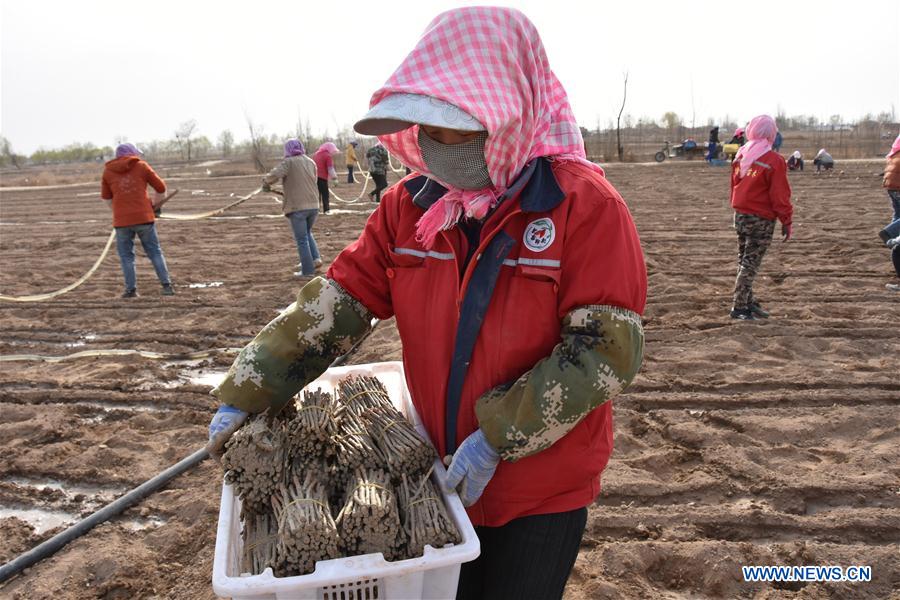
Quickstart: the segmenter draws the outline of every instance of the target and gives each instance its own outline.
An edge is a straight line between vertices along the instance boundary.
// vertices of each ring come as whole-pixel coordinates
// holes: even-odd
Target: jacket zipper
[[[490,242],[512,217],[522,213],[521,208],[516,208],[504,217],[498,225],[485,237],[480,242],[472,261],[468,265],[464,274],[462,285],[459,289],[457,301],[457,312],[460,309],[464,294],[476,266],[484,249]],[[457,273],[459,272],[458,265],[459,258],[454,251],[454,256],[457,262]],[[459,285],[459,278],[457,274],[457,282]]]

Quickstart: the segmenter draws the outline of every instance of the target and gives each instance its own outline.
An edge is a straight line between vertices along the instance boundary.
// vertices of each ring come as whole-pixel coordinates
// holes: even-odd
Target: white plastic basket
[[[456,524],[462,539],[460,544],[438,549],[426,546],[422,557],[388,563],[380,553],[321,561],[317,563],[314,572],[308,575],[278,578],[268,568],[260,575],[240,575],[240,560],[242,549],[240,514],[240,501],[230,485],[223,483],[212,577],[213,590],[218,596],[246,600],[290,599],[295,600],[377,600],[449,599],[455,597],[461,564],[476,558],[480,552],[479,541],[458,495],[445,493],[437,481],[445,472],[442,464],[436,459],[432,478],[442,492],[450,516]],[[400,411],[409,418],[422,436],[428,438],[412,405],[400,361],[331,368],[307,387],[332,392],[338,381],[350,375],[375,376],[382,382]]]

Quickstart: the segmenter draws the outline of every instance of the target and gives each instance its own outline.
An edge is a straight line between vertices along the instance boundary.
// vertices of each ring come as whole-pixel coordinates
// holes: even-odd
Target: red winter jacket
[[[424,177],[411,176],[388,191],[358,240],[342,252],[329,271],[329,276],[382,320],[396,315],[408,385],[416,408],[441,457],[446,454],[445,407],[462,300],[474,294],[491,294],[474,275],[476,264],[491,261],[499,271],[462,386],[455,441],[457,445],[478,427],[475,401],[490,388],[516,380],[549,354],[560,341],[561,319],[575,308],[588,305],[614,305],[642,314],[646,298],[646,273],[638,237],[628,210],[618,193],[604,177],[580,164],[538,159],[537,168],[519,194],[501,203],[482,225],[480,242],[465,270],[461,269],[470,246],[459,226],[440,233],[432,250],[425,250],[415,239],[416,223],[423,213]],[[480,500],[468,509],[474,525],[499,526],[521,516],[573,510],[590,504],[599,492],[600,476],[612,451],[612,404],[606,401],[549,448],[513,462],[502,461]]]
[[[112,199],[113,223],[114,227],[123,227],[155,222],[154,211],[146,189],[148,184],[159,193],[164,193],[166,189],[165,183],[146,162],[135,156],[124,156],[107,162],[102,176],[101,199]]]
[[[786,160],[779,154],[770,150],[754,162],[744,177],[740,177],[740,166],[738,161],[733,162],[731,180],[731,205],[737,213],[754,215],[770,220],[778,219],[785,225],[791,225],[793,209],[790,199],[791,189],[787,176]]]
[[[318,179],[328,180],[331,177],[334,170],[332,154],[326,149],[321,148],[314,153],[313,158],[316,164],[317,176]]]

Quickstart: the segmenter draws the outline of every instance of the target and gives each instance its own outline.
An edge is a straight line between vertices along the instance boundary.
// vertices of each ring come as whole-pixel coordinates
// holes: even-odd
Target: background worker
[[[708,146],[708,150],[706,158],[707,163],[715,159],[718,152],[719,144],[719,127],[715,126],[709,131]]]
[[[818,151],[813,162],[816,167],[816,174],[823,170],[827,171],[833,169],[835,162],[832,156],[823,148]]]
[[[337,175],[334,167],[333,156],[340,151],[333,142],[325,142],[318,148],[313,157],[317,168],[317,186],[324,214],[329,214],[329,190],[328,183],[330,180],[337,184]]]
[[[175,295],[156,229],[154,212],[166,199],[166,184],[148,164],[140,158],[141,152],[132,143],[122,143],[116,149],[116,158],[106,163],[101,182],[101,197],[111,207],[116,235],[116,245],[125,282],[124,298],[132,298],[137,296],[134,244],[134,236],[138,237],[147,256],[153,265],[162,288],[161,295]],[[152,201],[146,192],[149,184],[156,192]]]
[[[215,393],[222,404],[210,426],[210,451],[215,454],[248,413],[279,408],[371,328],[370,319],[395,317],[403,349],[404,369],[413,404],[440,456],[452,456],[445,485],[458,490],[481,541],[481,557],[462,565],[457,598],[559,599],[578,552],[587,517],[612,449],[612,398],[628,386],[642,362],[643,334],[640,315],[646,299],[646,271],[637,233],[626,205],[596,164],[586,161],[580,131],[563,88],[552,71],[534,25],[518,10],[493,7],[451,9],[435,18],[406,59],[371,100],[369,113],[354,127],[361,134],[376,135],[401,162],[420,174],[390,188],[358,239],[339,255],[324,278],[315,278],[300,291],[296,303],[267,326],[241,353]],[[461,31],[475,52],[465,61],[441,50],[456,42]],[[474,85],[490,72],[491,86]]]
[[[389,162],[389,156],[387,151],[381,143],[379,142],[367,150],[366,155],[370,174],[375,184],[375,189],[369,193],[370,198],[379,204],[382,191],[388,187],[387,178],[387,170]]]
[[[760,115],[751,120],[746,130],[749,141],[738,152],[732,165],[731,188],[731,204],[735,212],[734,225],[738,235],[739,245],[738,249],[739,267],[734,289],[733,307],[730,314],[733,319],[752,320],[769,316],[754,296],[752,286],[764,256],[772,240],[776,219],[781,220],[783,241],[789,240],[792,234],[792,218],[793,208],[790,201],[791,189],[787,177],[786,163],[783,157],[771,149],[777,130],[774,119],[767,115]]]
[[[803,172],[804,166],[804,162],[800,151],[794,151],[787,161],[787,166],[790,171],[798,170]]]
[[[272,183],[281,181],[283,189],[283,200],[282,207],[283,213],[290,221],[300,261],[296,276],[310,277],[323,265],[312,231],[318,212],[318,192],[316,184],[317,170],[315,162],[305,155],[305,148],[298,139],[291,139],[285,143],[283,160],[263,178],[263,189],[268,192]]]
[[[355,141],[350,141],[347,146],[345,153],[345,158],[348,171],[347,179],[347,183],[351,184],[355,183],[353,174],[355,165],[358,159],[355,150],[359,143]]]

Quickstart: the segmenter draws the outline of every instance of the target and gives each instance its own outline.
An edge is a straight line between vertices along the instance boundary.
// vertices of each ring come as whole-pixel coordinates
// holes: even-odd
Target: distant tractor
[[[667,158],[691,160],[695,158],[705,158],[708,152],[708,143],[697,143],[696,141],[688,139],[681,143],[673,145],[666,141],[664,147],[654,154],[655,162],[663,162]],[[722,149],[722,145],[717,145],[717,147],[714,159],[725,159],[725,153]]]

